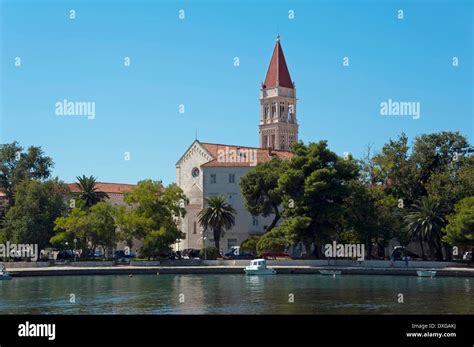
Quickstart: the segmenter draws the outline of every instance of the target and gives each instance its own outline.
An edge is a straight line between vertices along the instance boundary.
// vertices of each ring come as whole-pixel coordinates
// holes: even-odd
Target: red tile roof
[[[101,192],[109,193],[114,194],[122,194],[125,192],[131,191],[137,185],[129,184],[105,183],[106,182],[104,182],[97,182],[96,185],[97,190]],[[78,186],[74,183],[71,183],[67,184],[69,188],[72,192],[80,192],[80,190]]]
[[[279,36],[278,36],[273,52],[269,67],[266,76],[263,88],[271,88],[279,86],[289,88],[294,88],[292,81],[286,62],[282,48],[280,43]]]
[[[230,145],[209,143],[200,143],[215,159],[212,160],[200,166],[203,167],[247,167],[254,166],[258,163],[269,161],[276,156],[284,160],[289,160],[293,155],[290,151],[272,150],[270,155],[268,149],[252,147]]]

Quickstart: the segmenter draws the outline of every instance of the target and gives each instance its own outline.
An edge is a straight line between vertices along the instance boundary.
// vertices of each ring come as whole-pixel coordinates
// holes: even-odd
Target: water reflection
[[[245,279],[246,279],[246,283],[248,284],[250,288],[258,286],[256,287],[258,287],[260,283],[263,283],[262,277],[260,276],[246,276]]]
[[[472,292],[471,291],[471,287],[469,279],[465,279],[464,281],[464,285],[466,293]]]
[[[447,277],[421,278],[413,276],[375,276],[349,275],[343,276],[295,275],[257,276],[233,275],[160,275],[110,276],[88,276],[16,278],[11,281],[0,281],[0,314],[7,314],[372,314],[426,314],[446,313],[469,314],[474,313],[473,278],[451,278]],[[399,292],[404,294],[404,304],[397,302]],[[70,303],[70,293],[75,295],[76,303]]]

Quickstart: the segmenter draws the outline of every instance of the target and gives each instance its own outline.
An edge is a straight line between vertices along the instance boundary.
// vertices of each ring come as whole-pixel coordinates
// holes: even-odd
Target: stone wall
[[[130,266],[158,266],[162,263],[159,261],[155,261],[139,260],[141,261],[135,260],[131,260],[130,262]]]
[[[295,266],[318,267],[325,267],[329,266],[342,267],[382,268],[391,268],[391,261],[370,260],[361,262],[348,260],[310,260],[267,260],[268,266]],[[143,261],[131,260],[130,266],[198,266],[202,265],[207,266],[229,266],[244,267],[250,264],[250,260],[211,260],[189,259],[183,259],[179,260]],[[33,268],[56,267],[111,267],[115,265],[112,261],[79,261],[75,262],[56,262],[53,266],[46,262],[4,262],[7,270],[13,268]],[[458,267],[466,267],[466,264],[454,262],[411,261],[407,264],[409,268],[435,268]],[[396,261],[392,267],[395,268],[406,268],[405,261]]]
[[[345,260],[271,260],[267,260],[267,266],[298,266],[321,267],[327,266],[350,267],[384,268],[394,267],[397,268],[406,268],[406,265],[404,261],[395,261],[392,267],[390,261],[374,260],[361,261]],[[408,267],[419,268],[434,268],[457,267],[465,267],[466,265],[462,263],[452,262],[417,261],[409,261]],[[204,265],[213,266],[248,266],[251,260],[208,260],[203,262]]]
[[[36,268],[47,267],[49,266],[49,262],[3,262],[5,263],[0,263],[0,264],[4,264],[7,270],[10,268]]]

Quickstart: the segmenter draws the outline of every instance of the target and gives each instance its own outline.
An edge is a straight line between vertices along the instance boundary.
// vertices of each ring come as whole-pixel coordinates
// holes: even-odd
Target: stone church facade
[[[277,39],[265,80],[261,85],[260,100],[259,147],[252,147],[211,143],[207,143],[195,140],[176,163],[176,183],[184,192],[190,201],[186,206],[186,216],[179,221],[180,227],[186,237],[174,246],[175,250],[181,250],[189,248],[200,249],[214,243],[212,231],[208,230],[204,233],[198,222],[197,215],[204,206],[204,202],[207,197],[215,195],[223,195],[236,211],[235,220],[235,225],[231,230],[227,230],[221,240],[221,252],[225,252],[233,246],[239,245],[250,236],[263,234],[272,221],[273,217],[252,216],[245,208],[245,201],[240,189],[239,183],[241,178],[258,163],[268,161],[277,156],[285,160],[290,159],[292,155],[290,151],[291,144],[298,141],[298,126],[296,114],[296,94],[295,85],[290,76],[279,38]]]

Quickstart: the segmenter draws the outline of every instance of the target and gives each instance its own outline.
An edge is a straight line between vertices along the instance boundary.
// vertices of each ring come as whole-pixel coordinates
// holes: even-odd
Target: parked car
[[[135,254],[131,253],[133,252],[128,253],[123,250],[117,250],[116,252],[115,250],[113,257],[114,259],[131,258],[135,258]]]
[[[87,254],[87,258],[104,258],[104,253],[102,251],[98,250],[94,251],[92,250],[88,250]]]
[[[61,250],[57,253],[56,258],[56,260],[61,260],[72,259],[74,258],[74,254],[72,250]]]
[[[200,254],[200,250],[194,249],[184,249],[182,252],[183,259],[184,258],[188,258],[190,259],[195,258],[199,258]]]
[[[224,254],[224,259],[254,259],[255,257],[256,256],[252,253],[240,250],[240,247],[238,246],[233,246],[228,252]]]
[[[181,259],[182,257],[182,255],[180,251],[175,252],[173,251],[172,251],[168,253],[167,256],[168,259],[171,260]]]

